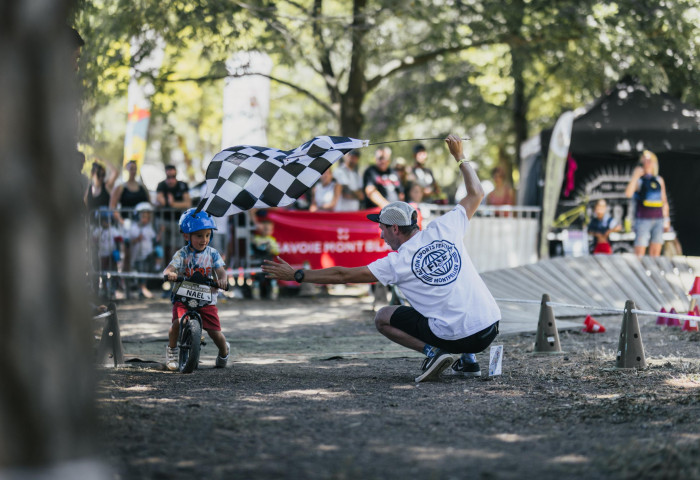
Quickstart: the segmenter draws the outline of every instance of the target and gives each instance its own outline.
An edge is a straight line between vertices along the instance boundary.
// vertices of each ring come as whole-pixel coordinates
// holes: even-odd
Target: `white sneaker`
[[[166,345],[166,368],[171,371],[175,371],[178,370],[178,366],[179,360],[178,361],[179,353],[179,347],[171,348]]]
[[[221,355],[217,355],[215,363],[215,368],[225,368],[227,364],[228,359],[230,355],[230,343],[226,341],[227,350],[228,354],[224,357],[219,356]]]

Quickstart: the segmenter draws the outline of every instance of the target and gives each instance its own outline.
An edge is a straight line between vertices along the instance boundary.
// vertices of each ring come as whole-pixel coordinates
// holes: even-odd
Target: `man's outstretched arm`
[[[465,208],[468,218],[471,219],[484,197],[484,191],[475,171],[467,161],[460,162],[466,159],[463,150],[462,140],[459,136],[451,134],[445,140],[452,155],[458,163],[463,177],[467,193],[466,195],[459,203]]]

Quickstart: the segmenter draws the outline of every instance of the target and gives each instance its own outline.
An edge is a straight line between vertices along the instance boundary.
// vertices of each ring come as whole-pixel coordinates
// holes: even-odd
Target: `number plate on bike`
[[[176,294],[179,296],[183,296],[188,298],[192,298],[200,300],[203,300],[207,302],[211,302],[212,298],[211,289],[209,286],[184,281],[179,287]]]

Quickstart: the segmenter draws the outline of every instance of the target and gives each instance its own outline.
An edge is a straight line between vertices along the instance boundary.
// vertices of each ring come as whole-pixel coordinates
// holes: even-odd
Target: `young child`
[[[99,209],[94,213],[100,223],[92,230],[93,241],[97,249],[97,254],[100,261],[99,266],[101,270],[116,270],[116,262],[120,259],[117,253],[121,236],[118,229],[112,225],[112,212],[107,209]]]
[[[216,228],[216,224],[214,220],[208,213],[201,211],[197,214],[195,208],[190,208],[180,217],[179,226],[187,245],[177,251],[162,274],[171,281],[175,281],[178,276],[191,277],[196,271],[207,277],[214,276],[220,289],[226,288],[227,280],[224,262],[219,252],[208,245],[211,239],[212,233]],[[230,345],[221,331],[216,302],[217,295],[213,294],[213,303],[199,309],[203,324],[203,329],[207,331],[219,351],[215,364],[216,368],[224,368],[227,363],[230,351]],[[169,370],[177,370],[179,352],[177,346],[177,342],[179,331],[179,319],[188,309],[180,302],[173,302],[172,321],[169,331],[169,344],[166,348],[166,365]]]
[[[261,263],[265,259],[274,259],[279,253],[279,247],[277,242],[273,235],[274,233],[274,224],[266,215],[266,211],[262,210],[257,213],[258,221],[258,227],[255,232],[251,244],[251,254],[253,259]],[[276,280],[266,278],[265,275],[256,275],[255,281],[259,282],[260,296],[264,298],[272,297],[277,284]]]
[[[153,206],[147,202],[142,202],[136,205],[135,210],[137,218],[137,222],[131,224],[129,235],[130,243],[132,251],[131,257],[133,261],[133,265],[136,272],[152,272],[155,264],[154,241],[157,235],[152,225],[152,218]],[[141,295],[146,298],[153,298],[152,293],[147,288],[145,279],[138,279]]]
[[[257,259],[271,259],[275,257],[279,254],[279,248],[276,240],[273,235],[274,233],[274,223],[261,212],[258,216],[258,224],[259,226],[254,234],[252,242],[252,255]]]
[[[99,222],[92,231],[92,237],[96,253],[96,268],[100,271],[114,271],[118,269],[118,263],[120,259],[120,244],[123,239],[119,229],[113,225],[113,214],[108,208],[100,208],[95,211],[95,216]],[[103,278],[103,282],[111,282],[111,288],[116,290],[120,285],[119,277],[113,277],[112,280]],[[102,287],[107,287],[104,283]]]
[[[614,231],[619,231],[621,227],[607,212],[607,202],[603,199],[599,199],[596,203],[594,209],[594,214],[588,226],[588,232],[593,235],[595,241],[594,254],[612,254],[612,249],[608,239],[610,233]]]

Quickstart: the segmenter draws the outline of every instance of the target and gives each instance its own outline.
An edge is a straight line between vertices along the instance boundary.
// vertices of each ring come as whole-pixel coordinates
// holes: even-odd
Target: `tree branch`
[[[219,80],[231,77],[233,78],[247,76],[261,76],[275,82],[286,86],[308,97],[327,112],[335,116],[337,113],[332,106],[315,95],[311,91],[298,86],[288,81],[271,75],[256,72],[252,72],[238,75],[220,74],[205,75],[198,77],[187,77],[171,79],[172,78],[161,78],[160,82],[167,83],[177,83],[190,82],[201,83]]]
[[[476,47],[493,44],[493,41],[482,41],[484,42],[473,43],[466,45],[461,45],[443,48],[414,57],[410,60],[403,60],[395,67],[384,73],[380,73],[367,81],[367,91],[374,89],[383,80],[399,72],[411,69],[426,64],[430,62],[439,56],[457,52]]]

